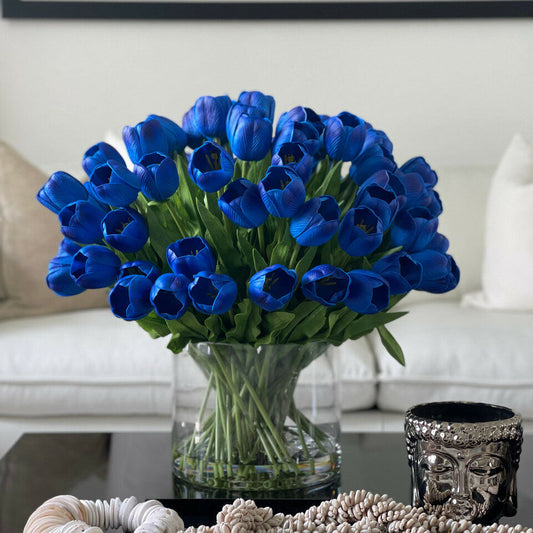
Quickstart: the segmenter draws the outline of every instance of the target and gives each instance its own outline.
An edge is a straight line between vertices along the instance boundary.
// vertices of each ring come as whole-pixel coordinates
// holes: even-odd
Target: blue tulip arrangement
[[[251,90],[232,100],[227,96],[201,96],[185,115],[181,126],[167,118],[152,114],[135,126],[123,128],[123,139],[134,169],[130,170],[116,149],[101,141],[87,150],[81,163],[88,177],[84,183],[63,172],[55,172],[37,194],[38,201],[58,215],[63,240],[57,256],[50,261],[47,285],[60,296],[72,296],[91,288],[110,287],[109,302],[113,314],[125,320],[134,320],[154,337],[169,336],[169,349],[178,354],[191,342],[236,343],[244,345],[300,345],[320,340],[335,345],[377,331],[386,349],[403,365],[403,353],[385,325],[406,313],[390,311],[411,289],[440,293],[454,289],[459,281],[459,269],[448,252],[448,240],[437,231],[442,205],[436,189],[437,174],[421,156],[398,166],[394,159],[392,144],[387,135],[356,115],[346,112],[331,117],[318,114],[308,107],[297,107],[282,114],[274,126],[275,103],[273,97]],[[243,434],[253,434],[257,419],[239,431],[237,448],[245,456]],[[247,407],[254,403],[262,421],[256,394],[247,399],[243,421],[253,410]],[[225,377],[242,374],[243,364],[232,367]],[[297,373],[311,361],[294,361]],[[203,369],[210,374],[222,372],[219,365]],[[291,412],[292,420],[303,420],[301,413]],[[234,384],[229,396],[243,388]]]

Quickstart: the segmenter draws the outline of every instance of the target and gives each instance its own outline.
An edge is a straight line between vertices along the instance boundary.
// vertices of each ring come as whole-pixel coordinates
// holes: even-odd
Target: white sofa
[[[337,353],[342,376],[343,428],[347,430],[402,430],[403,410],[416,403],[443,399],[476,400],[508,405],[519,410],[526,421],[533,418],[533,314],[529,311],[495,311],[466,306],[460,302],[464,294],[480,289],[484,246],[486,206],[494,168],[436,168],[439,175],[438,191],[445,206],[440,219],[440,230],[451,242],[450,250],[461,270],[461,282],[455,291],[442,295],[412,293],[400,305],[411,312],[389,326],[404,350],[407,365],[403,368],[389,356],[375,336],[344,345]],[[128,323],[115,318],[108,309],[99,307],[0,320],[0,456],[23,431],[94,431],[120,429],[150,430],[170,428],[172,356],[165,346],[165,339],[153,340],[134,323]],[[41,226],[48,215],[39,205],[36,212],[41,219],[32,221],[35,233],[45,231]],[[36,190],[29,190],[26,198],[32,202]],[[4,302],[10,299],[7,285]],[[88,302],[89,308],[100,303]]]

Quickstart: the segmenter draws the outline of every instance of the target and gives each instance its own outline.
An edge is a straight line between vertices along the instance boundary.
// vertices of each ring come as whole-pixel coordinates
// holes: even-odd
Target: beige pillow
[[[0,141],[0,298],[0,319],[28,316],[67,311],[77,309],[107,306],[106,289],[88,290],[79,295],[70,297],[60,297],[47,287],[46,278],[49,260],[56,255],[58,246],[62,238],[57,215],[42,206],[35,198],[36,194],[48,177],[25,160],[10,147]]]

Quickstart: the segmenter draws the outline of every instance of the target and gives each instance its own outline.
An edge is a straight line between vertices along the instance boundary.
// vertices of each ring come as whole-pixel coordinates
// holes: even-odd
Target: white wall
[[[259,89],[276,96],[279,111],[299,104],[311,106],[318,112],[333,114],[346,108],[385,130],[393,140],[398,161],[422,153],[435,166],[496,163],[513,132],[521,131],[533,141],[533,20],[453,21],[205,22],[20,21],[0,19],[0,136],[45,170],[76,166],[84,150],[100,139],[109,128],[119,133],[123,125],[137,123],[152,111],[178,120],[200,94],[229,94],[235,98],[242,89]]]

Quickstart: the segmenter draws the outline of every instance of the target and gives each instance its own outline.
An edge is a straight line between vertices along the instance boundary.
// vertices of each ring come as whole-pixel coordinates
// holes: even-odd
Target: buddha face
[[[487,443],[473,448],[457,448],[449,447],[430,441],[418,440],[414,458],[411,466],[413,479],[413,501],[422,506],[429,512],[447,515],[456,519],[465,519],[485,524],[492,523],[503,515],[512,516],[516,511],[516,471],[512,466],[510,444],[504,441]]]

